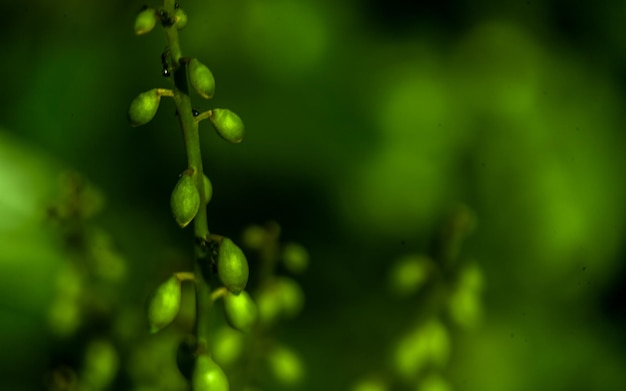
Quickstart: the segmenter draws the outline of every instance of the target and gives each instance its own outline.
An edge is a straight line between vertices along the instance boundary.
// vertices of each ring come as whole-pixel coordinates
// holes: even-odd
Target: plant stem
[[[194,220],[194,233],[196,238],[206,238],[209,234],[206,210],[207,201],[205,192],[202,159],[199,136],[198,123],[193,117],[185,65],[180,63],[182,56],[178,35],[177,26],[164,26],[173,67],[174,83],[174,99],[180,124],[183,134],[188,162],[188,168],[193,170],[195,183],[200,195],[200,209]],[[194,268],[196,280],[196,312],[195,333],[198,340],[198,352],[208,352],[210,329],[210,317],[212,304],[210,284],[204,277],[199,263],[205,250],[196,245]],[[164,11],[169,15],[174,15],[175,9],[175,0],[164,0]]]

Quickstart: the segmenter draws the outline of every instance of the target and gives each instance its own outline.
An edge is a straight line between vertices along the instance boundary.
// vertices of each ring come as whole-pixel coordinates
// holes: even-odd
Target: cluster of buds
[[[174,98],[184,131],[196,135],[199,122],[208,119],[219,136],[230,143],[240,143],[244,136],[244,126],[240,117],[229,109],[215,108],[200,112],[190,106],[189,91],[193,89],[202,99],[212,99],[215,93],[215,79],[210,69],[196,58],[181,57],[174,32],[187,24],[187,15],[178,5],[166,0],[162,8],[144,7],[137,15],[134,27],[136,35],[148,34],[159,23],[163,26],[170,40],[170,47],[161,54],[162,75],[174,83],[174,89],[154,88],[137,95],[129,105],[128,119],[132,127],[145,125],[156,116],[162,97]],[[182,299],[182,282],[189,281],[200,287],[205,283],[204,270],[216,270],[222,285],[209,294],[211,302],[223,297],[226,317],[233,329],[245,332],[252,330],[257,318],[257,306],[245,290],[248,281],[249,267],[243,251],[228,238],[217,235],[209,235],[207,231],[204,245],[211,248],[211,256],[198,259],[202,276],[189,272],[175,273],[155,289],[148,302],[147,309],[148,326],[151,333],[156,333],[174,322],[180,311]],[[171,210],[175,221],[182,229],[196,219],[197,226],[203,226],[198,216],[211,199],[213,191],[211,180],[202,172],[201,162],[191,160],[187,169],[181,173],[170,197]],[[206,348],[194,340],[181,343],[177,356],[177,361],[180,371],[189,381],[194,391],[228,391],[229,385],[226,375],[220,366],[209,355]]]

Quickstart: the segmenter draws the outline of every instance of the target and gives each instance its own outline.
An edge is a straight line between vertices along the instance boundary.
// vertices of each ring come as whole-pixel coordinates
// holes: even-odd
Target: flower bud
[[[174,218],[181,228],[183,228],[191,222],[198,212],[200,205],[200,195],[191,175],[185,172],[178,181],[171,195],[171,207]]]
[[[213,97],[215,90],[215,79],[210,69],[195,58],[194,58],[189,61],[188,68],[189,80],[193,87],[199,95],[206,99],[209,99]]]
[[[153,8],[146,8],[139,12],[135,20],[134,29],[136,35],[142,35],[147,33],[151,31],[155,26],[158,20],[156,12]]]
[[[147,313],[148,317],[150,332],[155,333],[171,323],[176,317],[179,311],[181,303],[181,282],[175,276],[171,276],[167,281],[163,283],[155,290],[148,303]]]
[[[257,317],[257,309],[254,302],[246,291],[241,291],[238,295],[231,292],[228,292],[224,298],[225,313],[228,321],[231,326],[236,329],[243,332],[249,332],[256,321]]]
[[[229,389],[228,379],[222,369],[207,355],[198,355],[192,377],[192,391],[228,391]]]
[[[232,143],[238,143],[242,141],[244,134],[244,124],[238,115],[227,109],[219,109],[213,109],[211,114],[210,119],[217,133],[224,139]]]
[[[143,125],[152,120],[156,113],[160,102],[160,96],[157,92],[157,89],[151,89],[151,90],[141,93],[131,102],[128,113],[128,119],[131,125],[135,127]]]
[[[220,279],[224,284],[228,290],[236,294],[242,291],[247,284],[249,273],[248,263],[243,251],[228,238],[223,238],[219,247],[217,259],[217,269]]]
[[[180,8],[179,8],[175,10],[175,18],[176,28],[181,29],[185,27],[187,23],[188,17],[187,19],[187,14]]]

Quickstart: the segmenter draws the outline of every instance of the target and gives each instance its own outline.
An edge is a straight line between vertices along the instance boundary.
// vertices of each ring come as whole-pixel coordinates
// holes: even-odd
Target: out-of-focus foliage
[[[189,21],[180,36],[184,52],[196,55],[216,75],[215,107],[231,107],[246,122],[246,137],[238,147],[222,142],[204,121],[201,127],[206,169],[215,191],[209,208],[209,227],[234,237],[247,225],[274,219],[281,222],[283,239],[304,244],[306,253],[295,247],[280,271],[308,270],[294,282],[285,276],[265,291],[255,292],[260,317],[270,324],[281,317],[274,332],[280,342],[256,353],[268,357],[262,369],[277,390],[386,390],[394,375],[378,367],[395,352],[408,374],[421,356],[419,333],[438,335],[446,370],[421,377],[417,390],[626,390],[625,310],[623,300],[626,183],[624,179],[626,34],[623,24],[624,2],[600,1],[591,7],[555,0],[543,2],[433,2],[331,1],[182,0]],[[176,368],[175,353],[181,334],[192,322],[183,284],[183,304],[175,323],[160,336],[149,336],[143,314],[149,291],[175,271],[190,268],[192,239],[188,230],[179,231],[169,209],[172,180],[185,166],[184,150],[172,103],[163,98],[153,120],[139,129],[127,125],[127,107],[138,91],[167,86],[159,59],[165,41],[155,32],[136,38],[132,30],[141,1],[86,2],[63,0],[54,2],[33,1],[8,3],[0,37],[3,50],[3,103],[0,107],[0,347],[1,389],[26,390],[81,385],[82,389],[178,390],[187,385]],[[472,260],[461,273],[442,316],[468,328],[440,329],[436,320],[411,327],[421,310],[419,296],[429,269],[409,254],[428,254],[440,220],[458,203],[469,205],[476,217],[476,229],[464,246],[464,254]],[[249,353],[240,338],[216,328],[214,357],[224,368]],[[280,288],[287,293],[280,309],[268,298]],[[244,241],[257,244],[264,239],[250,230]],[[250,263],[250,280],[258,278],[258,264]],[[214,107],[197,98],[199,111]],[[400,283],[390,294],[390,274]],[[401,345],[401,335],[416,342]]]

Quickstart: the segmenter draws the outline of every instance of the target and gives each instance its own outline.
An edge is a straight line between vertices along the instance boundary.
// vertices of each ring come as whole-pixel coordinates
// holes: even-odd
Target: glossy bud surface
[[[228,292],[224,298],[225,313],[228,321],[231,326],[236,329],[243,332],[249,332],[256,321],[257,317],[257,309],[255,303],[246,291],[242,291],[238,294]]]
[[[194,58],[189,61],[188,68],[189,80],[193,87],[199,95],[206,99],[209,99],[213,97],[215,90],[215,79],[208,67],[195,58]]]
[[[158,20],[156,12],[153,8],[146,8],[139,12],[135,20],[134,29],[136,35],[142,35],[147,33],[151,31],[155,26]]]
[[[222,369],[207,355],[201,355],[197,357],[195,366],[192,377],[192,391],[229,391],[229,385],[228,380]]]
[[[147,310],[148,314],[149,328],[151,333],[155,333],[171,323],[176,317],[179,311],[181,303],[181,283],[174,275],[158,287],[151,297],[149,301]]]
[[[175,14],[176,26],[179,29],[183,29],[186,25],[188,20],[187,15],[182,9],[179,8],[175,10]]]
[[[160,102],[160,97],[157,92],[157,89],[151,89],[151,90],[141,93],[131,102],[128,113],[128,120],[132,126],[140,126],[147,123],[153,119],[158,109]]]
[[[218,252],[217,263],[217,267],[219,278],[229,291],[236,293],[241,292],[245,287],[248,281],[249,271],[248,263],[243,251],[228,238],[222,238]]]
[[[191,175],[184,172],[176,185],[171,196],[171,207],[174,218],[181,228],[183,228],[191,222],[198,212],[200,205],[200,195]]]
[[[217,133],[224,139],[232,143],[238,143],[243,140],[244,132],[244,126],[243,122],[237,114],[227,109],[222,109],[218,108],[213,110],[210,119]]]

